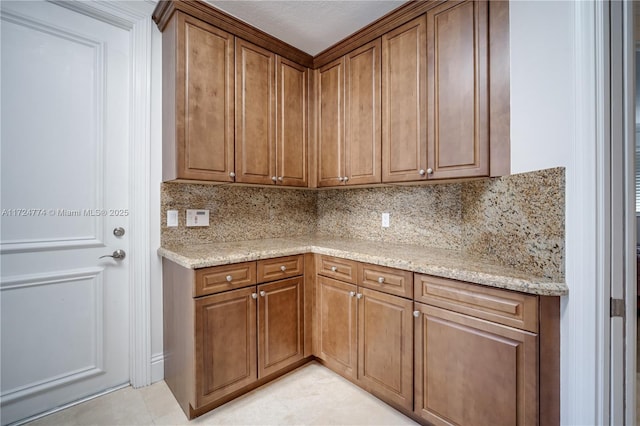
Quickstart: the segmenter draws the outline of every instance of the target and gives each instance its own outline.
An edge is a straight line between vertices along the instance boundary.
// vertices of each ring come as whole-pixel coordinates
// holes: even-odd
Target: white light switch
[[[209,226],[209,210],[198,210],[186,209],[186,227],[205,227]]]
[[[390,214],[388,213],[382,213],[382,227],[389,227],[390,225]]]
[[[178,225],[178,211],[176,210],[168,210],[167,213],[167,227],[177,227]]]

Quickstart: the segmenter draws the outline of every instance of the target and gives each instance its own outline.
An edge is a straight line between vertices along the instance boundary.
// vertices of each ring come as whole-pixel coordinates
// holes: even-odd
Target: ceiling
[[[284,0],[265,0],[261,1],[239,0],[205,0],[210,4],[239,19],[246,22],[263,31],[313,56],[317,54],[406,2],[402,0]]]

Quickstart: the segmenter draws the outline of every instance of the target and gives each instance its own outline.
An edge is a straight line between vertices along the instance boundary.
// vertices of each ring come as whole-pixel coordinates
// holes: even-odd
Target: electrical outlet
[[[382,213],[382,227],[387,228],[390,226],[390,213]]]
[[[187,209],[186,214],[186,227],[209,227],[209,210],[203,210]]]
[[[167,213],[167,227],[177,227],[178,225],[178,211],[176,210],[168,210]]]

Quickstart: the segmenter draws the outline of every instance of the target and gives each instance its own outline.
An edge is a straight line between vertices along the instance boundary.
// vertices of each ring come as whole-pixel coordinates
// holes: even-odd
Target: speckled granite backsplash
[[[440,185],[328,190],[318,192],[318,218],[317,235],[412,244],[457,250],[461,250],[463,230],[462,225],[461,184],[442,184]],[[383,212],[390,212],[390,228],[381,228],[381,216]]]
[[[509,176],[450,184],[325,190],[321,191],[237,186],[166,183],[162,185],[162,244],[223,242],[312,235],[412,244],[456,250],[481,256],[527,273],[564,282],[564,232],[565,180],[563,167]],[[211,226],[207,228],[186,228],[184,224],[186,208],[210,209]],[[179,210],[179,228],[166,228],[166,212],[169,208]],[[385,229],[380,226],[381,212],[390,212],[391,226]]]
[[[163,183],[161,191],[161,244],[224,242],[309,235],[315,233],[316,203],[316,195],[315,191],[289,189],[182,183]],[[210,227],[185,227],[186,213],[187,209],[210,209]],[[170,228],[166,226],[166,210],[179,210],[179,226]]]
[[[463,224],[462,251],[482,255],[505,265],[562,282],[564,281],[565,224],[565,168],[554,168],[545,170],[465,183],[462,190]]]

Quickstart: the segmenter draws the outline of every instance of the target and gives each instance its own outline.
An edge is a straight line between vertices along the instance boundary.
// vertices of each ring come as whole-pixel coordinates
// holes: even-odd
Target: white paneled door
[[[99,258],[119,250],[129,253],[129,174],[131,39],[128,31],[52,3],[36,1],[1,1],[1,72],[0,231],[0,332],[1,420],[4,425],[129,382],[129,259]],[[124,229],[124,236],[113,230],[118,228]]]

